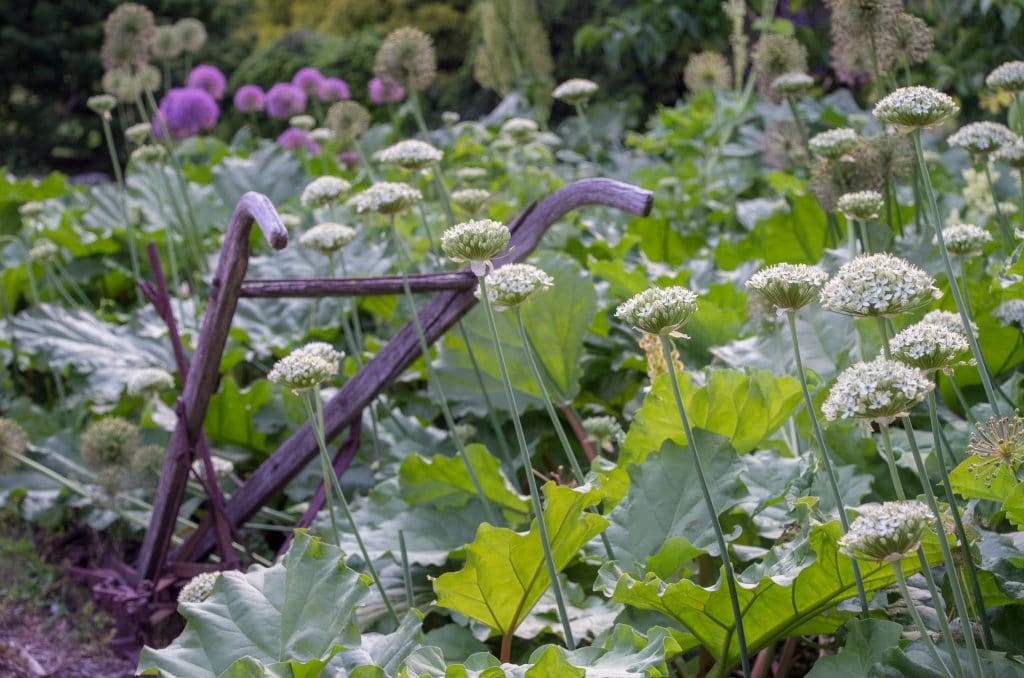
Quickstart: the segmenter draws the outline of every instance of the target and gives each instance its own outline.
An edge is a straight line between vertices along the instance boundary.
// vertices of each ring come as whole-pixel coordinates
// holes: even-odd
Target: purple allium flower
[[[404,89],[401,85],[390,79],[374,77],[368,82],[369,97],[372,103],[379,105],[400,102],[404,97],[405,93]]]
[[[186,79],[186,86],[193,88],[198,88],[204,90],[211,95],[214,99],[219,100],[223,98],[226,87],[226,79],[223,73],[217,68],[213,66],[205,64],[201,64],[194,67]]]
[[[305,112],[307,100],[306,95],[302,89],[290,83],[277,83],[271,87],[267,93],[266,108],[268,115],[273,118],[285,120],[293,116]]]
[[[319,89],[325,79],[321,72],[317,68],[305,67],[298,70],[293,77],[291,83],[302,90],[308,96],[312,96],[317,95]]]
[[[348,150],[338,153],[337,158],[338,162],[344,164],[346,168],[350,170],[356,167],[360,161],[360,157],[356,151]]]
[[[219,117],[219,108],[213,97],[205,90],[194,87],[170,89],[161,100],[158,117],[162,119],[162,126],[156,118],[152,121],[154,136],[162,139],[163,127],[167,129],[172,139],[178,140],[197,134],[203,130],[208,130],[214,127]]]
[[[283,132],[277,139],[277,143],[286,149],[290,150],[294,150],[305,147],[311,154],[318,154],[320,149],[318,145],[310,139],[309,134],[305,131],[298,128],[290,127]]]
[[[317,91],[317,95],[320,101],[326,103],[330,103],[341,100],[346,100],[350,98],[350,92],[348,84],[343,80],[336,78],[326,78],[321,82]]]
[[[262,88],[256,85],[248,84],[240,87],[233,96],[233,103],[236,109],[243,113],[250,113],[264,110],[266,103],[266,96]]]

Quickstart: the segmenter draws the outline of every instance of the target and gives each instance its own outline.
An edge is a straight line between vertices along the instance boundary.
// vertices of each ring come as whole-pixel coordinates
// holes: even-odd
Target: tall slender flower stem
[[[989,187],[1001,232],[1008,253],[1013,252],[1014,248],[1014,239],[1007,219],[1002,210],[995,188],[994,182],[992,177],[990,163],[985,159],[984,164],[986,179]]]
[[[485,275],[478,278],[480,285],[480,296],[485,308],[500,369],[520,451],[522,461],[529,488],[544,557],[563,630],[566,644],[569,650],[575,650],[575,643],[566,608],[544,516],[542,503],[533,470],[528,447],[520,419],[495,319],[493,307],[490,302]]]
[[[844,534],[849,531],[849,523],[838,482],[837,475],[830,459],[828,448],[815,411],[813,402],[808,388],[800,351],[796,326],[795,310],[791,309],[786,312],[792,342],[796,366],[804,398],[805,406],[807,410],[818,446],[820,457],[823,463],[839,516],[840,521]],[[854,577],[864,618],[868,618],[870,614],[865,590],[857,559],[851,557]]]
[[[415,601],[410,567],[404,533],[404,530],[399,529],[398,534],[404,583],[408,606],[410,609],[415,607]]]
[[[920,138],[920,130],[913,130],[911,137],[921,177],[933,227],[947,277],[951,282],[950,288],[963,323],[965,331],[988,401],[996,416],[1000,415],[998,402],[980,346],[973,330],[970,316],[955,280],[955,275],[942,232],[942,219],[938,208],[924,156]]]
[[[798,131],[801,142],[809,163],[810,163],[813,157],[809,144],[809,139],[806,127],[799,113],[793,95],[787,94],[785,98]]]
[[[144,304],[144,299],[138,283],[141,279],[141,271],[138,254],[138,248],[128,212],[127,201],[127,191],[122,170],[114,142],[109,118],[109,114],[101,114],[101,118],[107,147],[110,157],[118,189],[119,204],[127,238],[131,267],[134,279],[137,302],[140,307]]]
[[[1021,228],[1024,229],[1024,168],[1018,170],[1018,182],[1020,186],[1020,198]]]
[[[917,609],[913,598],[910,593],[902,567],[901,562],[897,560],[891,563],[901,593],[928,652],[936,663],[943,668],[947,676],[953,677],[949,669],[942,660],[934,643]]]
[[[684,407],[673,360],[671,343],[668,336],[660,336],[662,351],[669,373],[675,401],[689,449],[696,469],[704,500],[716,537],[722,561],[733,614],[742,669],[745,678],[750,678],[751,672],[742,617],[733,568],[721,524],[713,502],[691,428]]]
[[[588,147],[588,154],[592,163],[596,164],[598,150],[589,121],[581,104],[574,104],[577,116],[583,128]]]
[[[431,364],[429,348],[419,319],[417,307],[409,285],[406,256],[404,245],[392,215],[389,220],[396,247],[403,286],[403,291],[407,301],[427,373],[428,381],[438,401],[450,438],[453,442],[467,470],[468,475],[482,505],[487,521],[494,525],[498,524],[496,515],[483,490],[461,438],[455,434],[455,421],[448,405],[442,385]]]

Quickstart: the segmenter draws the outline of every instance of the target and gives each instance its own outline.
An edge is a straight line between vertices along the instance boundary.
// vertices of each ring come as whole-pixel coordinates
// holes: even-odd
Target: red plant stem
[[[588,440],[587,435],[583,427],[570,403],[563,403],[558,405],[558,408],[563,414],[569,423],[583,450],[589,461],[593,462],[598,455]]]

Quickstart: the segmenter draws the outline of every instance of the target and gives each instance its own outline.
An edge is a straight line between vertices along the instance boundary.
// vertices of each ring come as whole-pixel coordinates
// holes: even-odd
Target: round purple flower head
[[[319,89],[325,79],[321,72],[317,68],[305,67],[298,70],[293,77],[291,83],[302,90],[308,96],[312,96],[317,95]]]
[[[213,66],[205,64],[199,64],[189,74],[186,81],[187,87],[203,89],[215,99],[219,100],[223,98],[226,88],[226,79],[223,73],[217,68]]]
[[[264,110],[266,103],[266,96],[262,88],[256,85],[248,84],[240,87],[233,96],[233,103],[236,109],[243,113],[251,113]]]
[[[172,139],[179,140],[198,134],[201,130],[208,130],[214,127],[219,117],[219,108],[213,97],[205,90],[195,87],[171,88],[160,102],[158,117],[163,119],[162,126],[156,118],[152,121],[154,136],[162,139],[163,127],[166,127]]]
[[[405,92],[403,87],[392,79],[374,77],[368,82],[369,96],[372,103],[379,105],[399,102],[404,98]]]
[[[325,78],[321,83],[317,91],[317,95],[320,101],[324,103],[331,103],[342,100],[346,100],[351,98],[348,84],[343,80],[336,78]]]
[[[318,154],[320,150],[318,144],[312,140],[307,132],[298,128],[290,127],[283,132],[277,139],[277,143],[286,149],[290,150],[294,150],[305,147],[311,154]]]
[[[285,120],[293,116],[305,112],[307,100],[306,95],[302,89],[290,83],[277,83],[271,87],[267,94],[267,102],[266,109],[269,116],[273,118]]]
[[[345,165],[346,169],[350,170],[356,167],[360,160],[358,153],[355,151],[348,150],[338,153],[337,158],[338,162]]]

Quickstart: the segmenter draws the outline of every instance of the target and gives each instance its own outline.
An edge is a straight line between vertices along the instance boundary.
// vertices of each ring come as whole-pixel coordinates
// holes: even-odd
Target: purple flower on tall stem
[[[154,136],[161,138],[165,127],[173,140],[179,140],[213,128],[219,118],[219,108],[213,97],[205,90],[193,87],[172,88],[167,92],[160,103],[157,117],[152,122]]]
[[[319,89],[325,78],[318,69],[310,67],[305,67],[298,70],[293,77],[291,83],[299,88],[308,96],[313,96],[317,95]]]
[[[395,81],[388,78],[373,77],[368,83],[369,97],[372,103],[379,105],[399,102],[404,98],[405,94],[404,88]]]
[[[305,112],[307,101],[306,95],[302,89],[290,83],[277,83],[267,92],[266,105],[267,114],[273,118],[285,120],[295,115]]]
[[[317,91],[317,96],[320,101],[324,103],[331,103],[342,100],[346,100],[351,98],[349,86],[343,79],[333,78],[324,78]]]
[[[205,64],[199,64],[189,74],[186,81],[187,87],[202,89],[215,99],[219,100],[223,98],[226,88],[226,79],[223,73],[219,69],[214,66]]]
[[[356,167],[360,160],[358,153],[355,151],[348,150],[338,153],[337,158],[338,162],[345,165],[346,169],[350,170]]]
[[[235,93],[233,99],[234,108],[243,113],[251,113],[264,110],[266,103],[266,96],[262,88],[253,84],[248,84],[240,87]]]
[[[305,148],[312,154],[318,154],[320,151],[318,144],[312,140],[307,132],[298,128],[290,127],[283,132],[277,139],[277,143],[286,149],[291,150],[296,150],[300,148]]]

